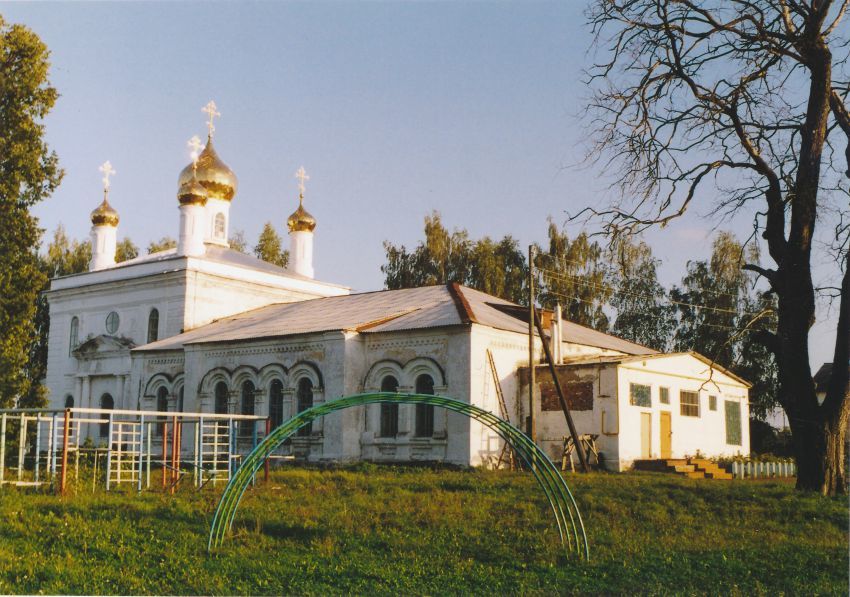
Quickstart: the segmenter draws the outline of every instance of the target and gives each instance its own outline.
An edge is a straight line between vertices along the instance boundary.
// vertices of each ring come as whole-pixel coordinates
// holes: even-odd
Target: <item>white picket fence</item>
[[[785,461],[767,462],[743,461],[732,461],[732,476],[737,479],[746,478],[753,478],[792,477],[796,476],[796,466],[794,461],[790,460]]]

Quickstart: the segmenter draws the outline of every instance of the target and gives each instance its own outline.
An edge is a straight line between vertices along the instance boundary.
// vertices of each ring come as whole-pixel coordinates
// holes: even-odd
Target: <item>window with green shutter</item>
[[[659,400],[661,404],[670,404],[669,388],[665,387],[659,387]]]
[[[741,406],[740,402],[727,400],[725,403],[726,441],[727,445],[742,445],[741,412]]]
[[[716,411],[717,409],[717,396],[713,395],[709,395],[709,410],[712,411]]]
[[[651,407],[651,386],[631,383],[630,386],[630,404],[643,407]]]

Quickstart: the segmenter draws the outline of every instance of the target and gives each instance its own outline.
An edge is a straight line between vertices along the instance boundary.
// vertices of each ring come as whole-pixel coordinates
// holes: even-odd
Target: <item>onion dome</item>
[[[96,209],[91,212],[91,221],[94,226],[108,226],[117,227],[119,223],[119,216],[117,211],[110,205],[105,196],[103,201]]]
[[[238,181],[236,176],[233,172],[218,156],[213,146],[212,139],[208,138],[206,146],[197,158],[197,168],[192,162],[181,171],[178,181],[178,188],[182,191],[183,187],[189,183],[195,178],[207,190],[207,198],[231,201],[237,191]]]
[[[313,216],[303,208],[303,193],[300,197],[299,206],[296,211],[291,214],[287,220],[287,225],[290,232],[308,231],[311,232],[315,229],[317,222]]]
[[[198,181],[196,177],[192,177],[189,181],[180,186],[177,196],[180,205],[205,205],[208,197],[207,189]]]

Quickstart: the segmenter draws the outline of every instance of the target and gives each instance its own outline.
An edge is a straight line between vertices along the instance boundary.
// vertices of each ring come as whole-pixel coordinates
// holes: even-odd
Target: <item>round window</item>
[[[109,313],[106,319],[106,331],[110,334],[114,334],[118,330],[120,321],[117,312],[114,311]]]

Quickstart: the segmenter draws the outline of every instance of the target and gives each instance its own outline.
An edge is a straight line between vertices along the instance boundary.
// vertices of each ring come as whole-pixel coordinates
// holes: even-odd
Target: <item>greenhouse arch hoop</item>
[[[555,520],[561,542],[565,549],[576,554],[585,560],[589,559],[589,547],[582,519],[573,496],[559,471],[545,453],[524,433],[509,423],[490,412],[464,402],[442,396],[380,392],[347,396],[317,405],[299,413],[270,432],[243,461],[242,465],[231,478],[220,499],[212,522],[208,544],[209,552],[221,546],[232,525],[241,498],[257,472],[269,456],[292,435],[315,419],[339,410],[375,403],[428,404],[463,414],[493,430],[509,443],[535,478],[547,499]]]

